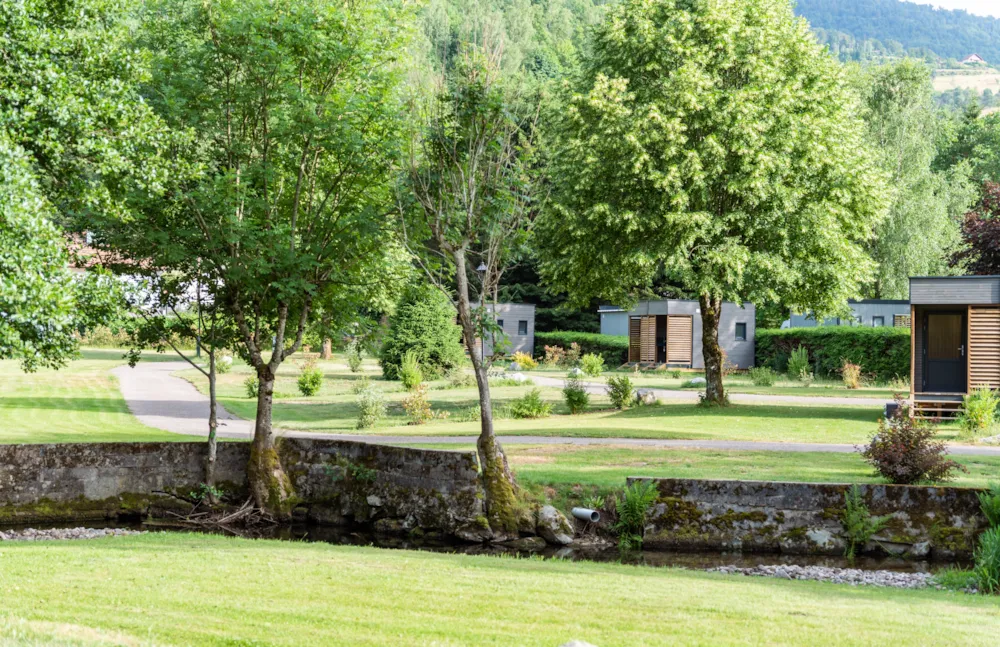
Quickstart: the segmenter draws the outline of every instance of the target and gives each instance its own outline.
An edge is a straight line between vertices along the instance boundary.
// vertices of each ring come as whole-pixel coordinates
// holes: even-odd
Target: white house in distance
[[[988,63],[980,55],[973,53],[960,61],[960,64],[967,65],[980,64],[984,64]]]

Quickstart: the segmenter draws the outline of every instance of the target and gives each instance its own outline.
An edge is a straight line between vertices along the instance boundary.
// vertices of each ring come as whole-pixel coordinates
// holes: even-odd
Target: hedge
[[[629,344],[628,337],[569,331],[535,332],[535,355],[540,358],[544,357],[544,346],[559,346],[565,349],[570,347],[573,342],[578,344],[582,354],[591,353],[601,355],[604,359],[607,366],[614,367],[619,366],[627,361]]]
[[[860,365],[863,373],[883,382],[896,378],[908,378],[910,371],[910,332],[909,328],[879,327],[822,326],[813,328],[769,329],[757,329],[755,337],[755,365],[768,366],[779,372],[785,372],[790,352],[802,344],[807,350],[816,375],[837,378],[844,359]]]

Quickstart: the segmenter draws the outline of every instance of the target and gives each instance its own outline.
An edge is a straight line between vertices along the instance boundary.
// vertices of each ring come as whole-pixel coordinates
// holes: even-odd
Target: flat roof
[[[909,277],[910,280],[932,279],[937,280],[950,280],[973,279],[1000,279],[1000,275],[960,275],[956,276],[919,276]]]

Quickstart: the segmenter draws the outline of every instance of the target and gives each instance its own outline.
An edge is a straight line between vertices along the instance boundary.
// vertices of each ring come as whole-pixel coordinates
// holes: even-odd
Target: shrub
[[[979,543],[974,553],[975,566],[973,570],[978,590],[987,593],[1000,593],[1000,527],[993,527],[982,533],[979,538]]]
[[[698,381],[697,382],[698,378],[691,378],[681,383],[681,388],[700,388],[705,386],[705,382]]]
[[[861,366],[845,359],[842,364],[841,371],[842,380],[846,388],[851,389],[858,389],[861,385]]]
[[[990,527],[996,527],[1000,526],[1000,484],[995,483],[991,483],[987,490],[978,494],[981,510],[987,520]]]
[[[220,356],[215,363],[215,369],[217,374],[227,374],[231,371],[233,364],[233,358],[229,355]]]
[[[490,386],[499,387],[522,386],[530,386],[535,384],[530,378],[520,379],[500,375],[489,377],[489,382]]]
[[[357,379],[352,381],[350,388],[351,392],[356,395],[360,393],[371,386],[371,381],[368,375],[362,375]]]
[[[252,399],[258,398],[259,390],[259,380],[257,375],[251,375],[246,378],[243,383],[245,391],[246,397]]]
[[[564,398],[571,414],[576,414],[585,411],[589,405],[589,395],[580,379],[575,376],[568,376],[565,382],[563,390]]]
[[[538,362],[527,353],[519,351],[512,355],[512,361],[518,364],[522,370],[532,370],[538,367]]]
[[[301,394],[307,397],[312,396],[319,392],[323,381],[323,373],[316,364],[315,360],[309,360],[304,365],[300,375],[297,381],[298,388]]]
[[[402,402],[403,407],[410,420],[410,424],[416,425],[423,424],[434,417],[427,394],[427,384],[418,384],[412,391]]]
[[[789,354],[787,365],[787,373],[791,379],[800,379],[802,375],[809,372],[810,365],[809,364],[808,351],[804,346],[800,344]]]
[[[778,330],[759,329],[755,331],[755,366],[768,366],[779,372],[787,371],[791,353],[800,346],[805,347],[814,367],[817,377],[838,378],[844,360],[861,365],[876,381],[885,382],[899,375],[910,375],[910,333],[908,329],[884,326],[873,327],[821,326],[812,328],[797,328]]]
[[[518,419],[531,419],[548,417],[552,409],[552,404],[544,401],[541,396],[541,391],[536,388],[531,390],[523,396],[512,401],[507,407],[510,417]]]
[[[448,372],[446,376],[449,388],[467,388],[476,385],[476,380],[474,375],[466,372],[460,368],[455,368]]]
[[[357,425],[357,429],[365,429],[373,427],[386,416],[387,408],[384,395],[380,389],[370,384],[358,393],[356,400],[359,410]]]
[[[894,484],[912,484],[924,481],[945,481],[951,479],[955,470],[966,472],[966,467],[946,458],[948,452],[945,443],[933,440],[934,430],[928,423],[911,417],[906,402],[901,396],[896,396],[897,408],[891,417],[880,419],[878,430],[869,443],[860,452],[865,461],[874,467],[879,475]]]
[[[384,378],[391,380],[400,379],[399,372],[405,354],[410,351],[414,352],[426,378],[433,379],[444,374],[449,370],[462,365],[465,361],[464,351],[460,343],[460,329],[455,322],[455,310],[448,298],[437,289],[423,284],[413,284],[405,290],[394,314],[389,321],[389,329],[384,338],[379,356]]]
[[[361,371],[363,362],[363,354],[361,342],[356,336],[348,342],[346,349],[346,355],[349,368],[351,372],[356,373]]]
[[[398,375],[405,389],[412,391],[420,385],[423,381],[423,372],[420,365],[416,351],[411,350],[404,354],[404,355],[398,371]]]
[[[799,379],[804,387],[810,387],[814,383],[815,377],[813,372],[805,372],[799,375]]]
[[[668,372],[671,378],[675,379],[679,379],[682,375],[682,371],[675,369]]]
[[[577,343],[572,342],[566,350],[563,357],[563,366],[575,367],[579,364],[581,353],[581,349]]]
[[[773,370],[768,367],[754,367],[749,369],[748,374],[752,383],[756,386],[770,387],[774,385],[777,379],[777,375]]]
[[[981,387],[975,389],[963,398],[963,411],[960,420],[963,431],[974,437],[979,436],[993,427],[1000,399],[997,393],[986,387]]]
[[[579,332],[559,331],[552,332],[535,332],[536,343],[568,350],[575,343],[580,353],[601,355],[604,359],[605,365],[614,367],[627,363],[629,343],[628,337]]]
[[[864,501],[857,485],[852,485],[845,494],[845,508],[841,516],[841,521],[847,542],[845,555],[849,560],[853,560],[859,547],[863,548],[870,538],[885,527],[891,516],[872,516],[868,507]]]
[[[636,399],[635,389],[629,377],[625,376],[609,377],[607,390],[609,397],[613,406],[620,410],[626,410],[634,404]]]
[[[565,350],[560,346],[552,346],[546,345],[544,348],[544,357],[543,361],[545,365],[550,367],[564,364]],[[536,339],[538,334],[536,333]]]
[[[632,550],[641,548],[645,528],[650,508],[656,500],[658,493],[654,482],[646,480],[638,480],[626,487],[616,504],[617,521],[614,527],[619,536],[619,547],[623,550]]]
[[[977,583],[976,573],[974,571],[962,569],[954,566],[950,566],[937,572],[933,577],[934,584],[945,589],[951,590],[962,591],[975,587]]]
[[[591,377],[599,377],[603,372],[605,368],[604,357],[591,353],[583,355],[580,361],[580,366],[584,373]]]

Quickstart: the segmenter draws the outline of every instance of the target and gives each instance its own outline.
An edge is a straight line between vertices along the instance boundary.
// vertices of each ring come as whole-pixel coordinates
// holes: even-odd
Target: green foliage
[[[476,386],[476,380],[474,376],[461,368],[454,368],[446,374],[449,388],[466,388]]]
[[[387,406],[383,392],[377,386],[369,384],[360,390],[357,395],[356,402],[358,409],[357,429],[368,429],[373,427],[385,417],[387,413]]]
[[[368,375],[362,375],[351,383],[350,390],[354,395],[358,395],[363,391],[369,388],[372,384],[371,380]]]
[[[590,401],[590,397],[582,381],[574,375],[569,375],[564,384],[563,393],[566,404],[572,415],[586,411]]]
[[[209,485],[204,483],[200,483],[196,490],[189,492],[189,498],[197,502],[202,502],[208,500],[217,500],[221,499],[224,493],[221,489],[213,485]]]
[[[346,348],[346,356],[349,368],[351,372],[356,373],[362,371],[363,355],[363,350],[360,338],[356,337],[352,337],[349,341]]]
[[[245,394],[248,399],[257,399],[259,392],[259,379],[257,375],[250,375],[243,382]]]
[[[322,386],[323,380],[323,372],[317,365],[315,361],[309,361],[303,367],[297,381],[297,385],[300,392],[303,396],[309,397],[317,394]]]
[[[423,371],[418,358],[418,352],[414,349],[410,349],[404,354],[398,370],[398,376],[405,389],[412,391],[422,384],[423,380]]]
[[[533,385],[534,381],[530,379],[519,380],[512,377],[508,377],[501,375],[496,376],[490,376],[488,379],[490,386],[497,387],[505,387],[528,386]]]
[[[986,491],[978,493],[981,511],[988,521],[989,527],[993,528],[1000,527],[1000,483],[991,483]]]
[[[217,358],[215,365],[216,374],[227,374],[231,371],[234,362],[232,356],[228,355],[222,355]]]
[[[978,591],[992,594],[1000,593],[1000,527],[991,527],[980,535],[979,542],[974,554],[975,565],[974,570]]]
[[[963,431],[970,436],[977,437],[982,435],[989,430],[993,428],[1000,404],[1000,396],[994,391],[987,387],[979,387],[963,397],[963,412],[960,417],[960,421]]]
[[[619,545],[621,549],[627,551],[640,549],[643,541],[644,531],[650,508],[657,499],[658,491],[654,482],[649,480],[636,480],[626,487],[622,495],[616,503],[617,520],[614,527],[619,537]]]
[[[523,370],[532,370],[538,367],[538,362],[527,353],[519,351],[512,355],[511,360],[519,366]]]
[[[531,419],[544,418],[550,415],[552,408],[552,404],[547,402],[542,399],[541,391],[537,388],[533,388],[523,396],[510,402],[507,407],[510,417],[517,419]]]
[[[853,560],[859,548],[863,548],[872,537],[886,526],[891,516],[872,516],[868,507],[863,498],[857,485],[852,485],[845,494],[845,508],[842,513],[841,520],[847,545],[845,555],[849,560]]]
[[[786,371],[791,353],[800,346],[806,348],[809,355],[813,360],[818,376],[839,379],[843,360],[847,360],[862,367],[863,372],[878,381],[887,381],[899,375],[910,375],[910,329],[880,327],[819,326],[821,327],[774,330],[757,329],[755,337],[755,364],[759,366],[769,366],[779,372]]]
[[[635,404],[636,398],[635,390],[631,379],[627,376],[614,376],[608,378],[608,395],[611,402],[614,407],[620,410],[626,410]]]
[[[535,338],[536,348],[545,346],[554,347],[558,346],[562,349],[569,349],[573,343],[578,346],[580,353],[598,355],[603,358],[605,365],[612,366],[619,366],[627,361],[628,347],[628,338],[624,337],[591,333],[564,331],[555,331],[553,332],[535,332]],[[564,366],[570,361],[563,358],[559,358]]]
[[[769,387],[774,385],[778,376],[773,370],[768,367],[754,367],[749,369],[748,374],[752,383],[756,386]]]
[[[410,421],[410,425],[418,425],[423,424],[432,419],[434,416],[427,393],[427,384],[419,384],[412,389],[410,394],[402,401],[402,405]]]
[[[434,287],[421,283],[413,283],[405,290],[395,312],[389,322],[389,330],[383,342],[380,352],[380,362],[384,377],[390,380],[402,379],[400,372],[404,357],[410,352],[419,363],[427,378],[432,379],[464,364],[464,352],[460,343],[460,329],[455,323],[455,309],[447,297]]]
[[[801,379],[803,375],[810,373],[810,366],[807,348],[799,344],[788,356],[787,367],[787,373],[790,378],[795,379]]]
[[[976,572],[972,570],[968,570],[953,566],[950,566],[935,573],[933,579],[934,584],[941,587],[949,590],[962,591],[970,589],[976,586],[977,582]]]
[[[592,377],[599,377],[603,372],[605,368],[604,358],[599,355],[589,353],[582,356],[580,362],[580,367],[585,375]]]
[[[840,371],[843,384],[847,389],[856,389],[860,388],[862,382],[861,365],[843,359]]]

